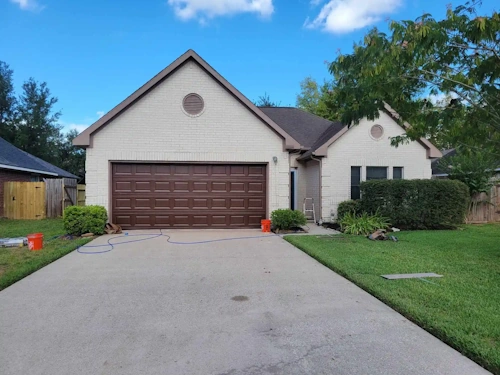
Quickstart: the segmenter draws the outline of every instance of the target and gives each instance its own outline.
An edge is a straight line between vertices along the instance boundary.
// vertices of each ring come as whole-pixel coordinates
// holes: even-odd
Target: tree
[[[493,178],[496,174],[495,169],[500,168],[500,159],[493,156],[490,152],[478,151],[467,152],[467,150],[459,149],[456,155],[442,158],[439,162],[439,168],[443,171],[448,174],[448,178],[461,181],[469,187],[469,192],[472,197],[482,192],[489,193],[492,186],[498,182]]]
[[[266,91],[263,96],[259,96],[258,100],[254,103],[256,106],[263,107],[278,107],[281,105],[281,101],[279,102],[275,102],[271,100],[269,94],[268,95]]]
[[[58,165],[60,164],[58,149],[60,142],[60,131],[62,127],[58,123],[61,112],[54,112],[54,106],[57,102],[57,98],[53,97],[45,82],[41,83],[36,82],[32,77],[28,81],[23,84],[23,92],[20,97],[17,108],[18,116],[15,126],[15,133],[14,144],[19,148],[50,163]]]
[[[325,118],[329,118],[333,120],[337,119],[337,112],[327,106],[328,97],[332,95],[335,89],[330,84],[325,81],[321,86],[311,77],[306,77],[300,84],[301,90],[296,99],[296,106],[308,112]]]
[[[75,137],[79,134],[76,129],[71,130],[63,136],[61,136],[60,142],[58,146],[58,159],[59,161],[58,166],[63,169],[80,177],[81,178],[85,178],[85,150],[77,147],[73,146],[72,142]]]
[[[412,126],[405,135],[393,138],[392,142],[394,146],[423,137],[445,137],[446,142],[472,149],[488,149],[497,155],[500,151],[500,15],[495,12],[488,16],[478,16],[475,9],[477,3],[467,3],[454,9],[449,8],[445,20],[436,21],[430,14],[425,14],[414,21],[392,22],[390,28],[393,33],[389,36],[374,29],[367,34],[361,44],[355,44],[353,54],[339,55],[329,68],[339,92],[329,105],[338,110],[344,123],[357,124],[364,117],[375,119],[387,101],[401,116],[400,121],[408,121]],[[429,95],[450,95],[449,101],[437,103],[428,100]]]
[[[14,137],[13,124],[15,114],[16,100],[13,84],[13,72],[10,68],[9,65],[4,62],[0,61],[0,136],[9,142],[12,142]]]

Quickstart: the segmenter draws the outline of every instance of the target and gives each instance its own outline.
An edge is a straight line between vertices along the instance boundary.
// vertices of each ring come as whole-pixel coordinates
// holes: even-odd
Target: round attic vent
[[[384,130],[382,126],[380,125],[375,125],[371,127],[370,133],[372,138],[376,140],[378,140],[383,136]]]
[[[204,108],[204,102],[201,96],[197,94],[193,93],[189,93],[191,94],[186,95],[183,100],[183,108],[186,113],[192,116],[196,116],[201,114]]]

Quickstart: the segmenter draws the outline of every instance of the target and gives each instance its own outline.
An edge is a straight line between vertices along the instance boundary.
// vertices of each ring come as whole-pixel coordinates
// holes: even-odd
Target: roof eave
[[[50,172],[33,169],[15,166],[13,166],[5,164],[0,164],[0,169],[4,169],[13,170],[24,172],[35,173],[44,175],[55,176],[60,176],[56,173]]]
[[[427,151],[427,158],[429,159],[442,157],[442,152],[428,140],[423,137],[417,140]],[[401,117],[388,103],[384,102],[384,109],[386,113],[393,118],[396,122],[400,124],[399,119],[400,121]],[[412,127],[407,121],[403,121],[402,125],[404,129],[408,129]]]

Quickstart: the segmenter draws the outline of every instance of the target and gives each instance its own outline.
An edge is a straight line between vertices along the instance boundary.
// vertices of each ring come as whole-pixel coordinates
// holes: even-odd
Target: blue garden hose
[[[117,237],[113,237],[107,240],[107,244],[97,245],[85,245],[77,248],[77,252],[83,254],[101,254],[109,252],[113,250],[116,245],[127,244],[137,242],[145,241],[153,239],[160,237],[167,237],[167,242],[172,244],[179,245],[189,245],[210,243],[217,242],[237,240],[252,239],[262,238],[269,237],[269,235],[254,236],[238,237],[228,238],[213,240],[197,241],[189,242],[183,242],[171,241],[170,235],[164,234],[161,229],[159,234],[130,234],[126,233],[123,235]],[[140,239],[130,240],[125,241],[121,242],[117,242],[113,241],[121,238],[138,237],[142,236],[140,237],[149,236],[149,237]],[[80,249],[87,248],[100,248],[102,247],[109,247],[109,249],[100,251],[83,251]]]

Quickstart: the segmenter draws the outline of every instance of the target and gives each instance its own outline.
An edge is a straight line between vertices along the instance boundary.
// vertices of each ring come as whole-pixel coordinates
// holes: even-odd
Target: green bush
[[[366,235],[370,234],[379,229],[387,229],[390,224],[387,218],[384,217],[377,213],[372,215],[368,214],[365,211],[361,214],[356,214],[352,212],[347,212],[342,218],[340,222],[341,228],[342,231],[347,234],[362,235]]]
[[[271,217],[271,221],[274,226],[279,230],[288,230],[294,227],[298,227],[306,224],[307,220],[304,214],[300,211],[288,209],[279,209],[272,212]]]
[[[68,234],[77,235],[81,235],[87,233],[93,233],[97,235],[103,234],[107,220],[107,213],[105,208],[101,206],[94,206],[70,206],[65,209],[64,214],[64,227]]]
[[[464,222],[467,213],[469,198],[469,194],[467,186],[461,182],[452,180],[373,180],[361,183],[361,210],[370,214],[378,212],[384,217],[388,217],[394,226],[404,229],[440,229],[453,228]]]
[[[344,216],[348,213],[353,213],[358,216],[361,212],[360,201],[358,200],[348,200],[342,202],[338,205],[337,214],[337,222],[340,222]]]

